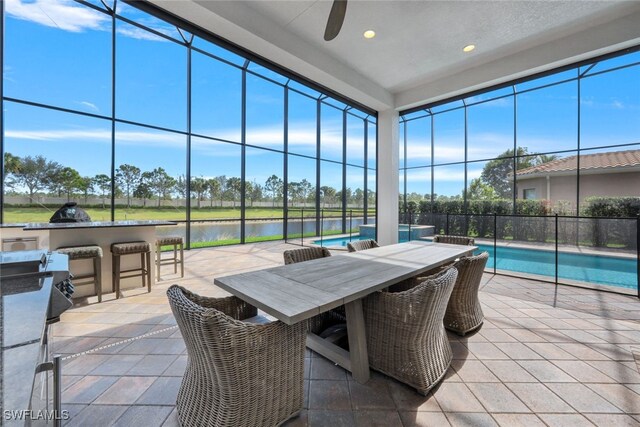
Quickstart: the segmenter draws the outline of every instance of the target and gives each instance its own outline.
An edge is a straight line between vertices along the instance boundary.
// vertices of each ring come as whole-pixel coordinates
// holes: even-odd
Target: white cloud
[[[110,141],[111,137],[111,132],[106,130],[98,129],[74,130],[65,130],[61,129],[49,130],[18,130],[6,129],[5,134],[6,138],[11,138],[27,140],[48,141],[65,140],[69,141],[78,140],[95,140]]]
[[[140,40],[157,41],[166,41],[165,39],[150,32],[134,26],[128,25],[127,27],[117,26],[116,32],[124,36]]]
[[[20,0],[6,0],[5,5],[7,14],[17,19],[34,22],[45,26],[57,28],[67,31],[74,32],[81,32],[87,30],[93,30],[102,29],[102,25],[110,21],[107,16],[91,9],[80,5],[69,0],[37,0],[33,2],[27,2]]]
[[[84,106],[96,112],[99,112],[99,108],[94,104],[90,102],[86,101],[80,101],[79,104]]]
[[[111,31],[111,19],[105,14],[99,12],[70,0],[37,0],[30,2],[23,0],[6,0],[6,11],[9,16],[18,19],[32,22],[42,25],[72,32],[82,32],[88,30]],[[135,26],[122,23],[116,27],[116,32],[126,37],[142,40],[165,42],[165,39]],[[140,23],[176,39],[181,40],[176,28],[168,24],[160,26],[155,18],[139,19]],[[124,10],[129,9],[136,13],[137,9],[126,6],[123,2],[119,2],[118,9],[120,14]]]
[[[624,109],[625,107],[625,106],[622,102],[618,100],[614,100],[611,104],[612,107],[618,109]]]
[[[463,183],[464,181],[464,168],[461,166],[455,168],[445,167],[434,167],[434,182],[443,181],[453,181]]]
[[[111,142],[111,131],[102,129],[61,129],[39,130],[17,130],[7,129],[5,134],[7,138],[11,138],[27,140],[48,141],[83,142],[89,141],[106,142]],[[160,132],[144,131],[124,131],[116,133],[116,142],[120,144],[155,147],[186,147],[186,140],[184,136],[177,134]]]

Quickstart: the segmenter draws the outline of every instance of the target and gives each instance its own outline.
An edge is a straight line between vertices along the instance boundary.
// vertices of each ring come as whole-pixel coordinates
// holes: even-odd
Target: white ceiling
[[[337,38],[329,42],[323,40],[324,29],[332,2],[325,0],[276,1],[272,0],[232,1],[208,0],[153,0],[156,4],[252,51],[375,109],[395,108],[402,109],[480,88],[640,43],[640,1],[459,1],[349,0],[344,24]],[[374,29],[378,35],[372,40],[363,39],[362,33],[367,29]],[[462,46],[476,43],[477,49],[468,54],[462,53]]]

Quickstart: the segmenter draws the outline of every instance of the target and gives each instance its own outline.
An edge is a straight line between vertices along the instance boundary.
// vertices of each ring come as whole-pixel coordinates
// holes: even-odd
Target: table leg
[[[349,350],[351,365],[351,371],[353,376],[356,381],[362,384],[366,383],[369,379],[370,374],[369,369],[364,318],[362,304],[362,300],[360,299],[345,304],[347,327],[349,346]]]

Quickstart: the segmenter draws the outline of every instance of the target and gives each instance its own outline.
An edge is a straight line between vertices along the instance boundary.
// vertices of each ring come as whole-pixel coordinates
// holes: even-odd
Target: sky
[[[19,156],[40,155],[76,169],[83,177],[110,173],[111,153],[111,121],[106,119],[112,115],[112,71],[111,52],[112,22],[110,16],[69,0],[8,0],[5,5],[4,96],[97,115],[99,119],[6,101],[4,105],[5,121],[5,151]],[[187,132],[187,48],[120,20],[116,20],[115,87],[115,115],[119,119],[183,132]],[[240,176],[242,72],[237,68],[194,50],[192,57],[191,129],[193,133],[228,141],[224,142],[192,137],[192,176],[212,177],[220,175]],[[133,163],[144,171],[162,167],[172,176],[186,174],[186,135],[125,123],[116,123],[116,164]],[[247,73],[246,142],[250,144],[274,150],[284,150],[284,88],[266,79]],[[290,153],[316,157],[316,100],[289,90],[288,144]],[[343,112],[329,105],[321,104],[321,156],[323,160],[342,162]],[[247,149],[247,180],[263,184],[272,173],[283,178],[283,154],[259,149]],[[365,121],[347,114],[347,160],[352,165],[365,167]],[[126,4],[118,2],[118,14],[182,41],[182,36],[175,28]],[[290,155],[289,180],[307,180],[315,184],[315,161]],[[244,59],[196,37],[193,45],[235,64],[244,64]],[[323,161],[322,184],[342,188],[341,166]],[[353,188],[364,188],[364,169],[353,168],[346,182]],[[248,68],[283,83],[288,79],[252,63]],[[371,125],[369,143],[372,153],[369,160],[375,168],[375,126]],[[297,84],[292,86],[316,97],[318,93]]]
[[[516,85],[517,96],[513,96],[513,89],[505,88],[466,99],[468,160],[467,182],[479,177],[486,162],[513,148],[515,132],[518,147],[527,147],[529,154],[561,152],[560,157],[576,155],[579,141],[581,149],[587,154],[599,151],[619,151],[640,148],[640,52],[597,63],[592,69],[587,66]],[[434,192],[439,195],[461,195],[464,185],[465,165],[449,165],[465,160],[465,111],[462,100],[434,108],[433,127],[430,116],[407,121],[406,128],[407,150],[405,161],[401,146],[400,168],[407,166],[407,192],[431,193],[431,135],[433,130]],[[639,144],[630,147],[602,148],[608,145]],[[635,65],[606,73],[599,73],[629,64]],[[578,90],[577,72],[584,73]],[[401,143],[405,136],[401,125]],[[426,114],[414,113],[411,118]],[[514,106],[517,118],[514,122]],[[400,182],[401,193],[404,183]]]
[[[526,146],[531,153],[569,150],[568,156],[576,151],[579,137],[582,149],[620,144],[640,143],[640,65],[598,75],[605,70],[640,61],[640,52],[583,67],[515,86],[518,93],[585,74],[579,86],[575,80],[512,96],[481,102],[513,92],[508,88],[468,98],[467,119],[468,161],[468,182],[479,176],[486,161],[514,146],[514,103],[518,104],[515,130],[519,146]],[[111,37],[112,23],[110,16],[69,0],[5,0],[4,96],[109,117],[112,113]],[[187,128],[187,50],[183,46],[116,19],[115,88],[115,113],[117,118],[185,132]],[[4,105],[5,123],[5,151],[20,156],[39,154],[77,170],[84,176],[110,173],[111,121],[61,112],[6,101]],[[192,132],[236,143],[241,140],[241,70],[195,51],[192,56]],[[464,108],[443,112],[463,102],[435,107],[434,130],[428,118],[407,122],[407,159],[401,158],[401,167],[411,167],[407,175],[408,192],[430,193],[431,132],[435,140],[433,164],[447,164],[465,160]],[[116,166],[127,162],[148,171],[161,166],[173,177],[186,173],[186,135],[120,123],[116,124]],[[283,150],[284,88],[248,73],[246,142],[265,148]],[[240,176],[240,146],[201,138],[192,138],[192,177]],[[289,101],[289,149],[293,154],[316,156],[316,102],[290,90]],[[341,188],[341,167],[325,160],[342,161],[342,110],[323,104],[321,114],[321,156],[323,160],[321,184]],[[363,187],[364,145],[363,119],[347,115],[347,152],[348,164],[347,187]],[[282,177],[283,154],[251,148],[247,152],[247,180],[263,183],[272,173]],[[436,194],[459,195],[464,187],[464,165],[448,165],[435,167]],[[119,1],[118,14],[179,40],[190,35]],[[289,179],[315,181],[315,162],[292,155],[289,161]],[[245,59],[196,37],[193,45],[237,65]],[[369,126],[369,163],[375,163],[375,126]],[[248,68],[283,83],[286,79],[254,63]],[[317,96],[316,92],[295,83],[295,87]]]

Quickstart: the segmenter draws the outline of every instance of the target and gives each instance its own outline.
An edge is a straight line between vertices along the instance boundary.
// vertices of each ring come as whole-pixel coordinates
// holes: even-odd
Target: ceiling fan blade
[[[347,4],[347,0],[334,0],[328,19],[324,35],[324,40],[329,41],[333,39],[338,35],[343,24],[346,12]]]

